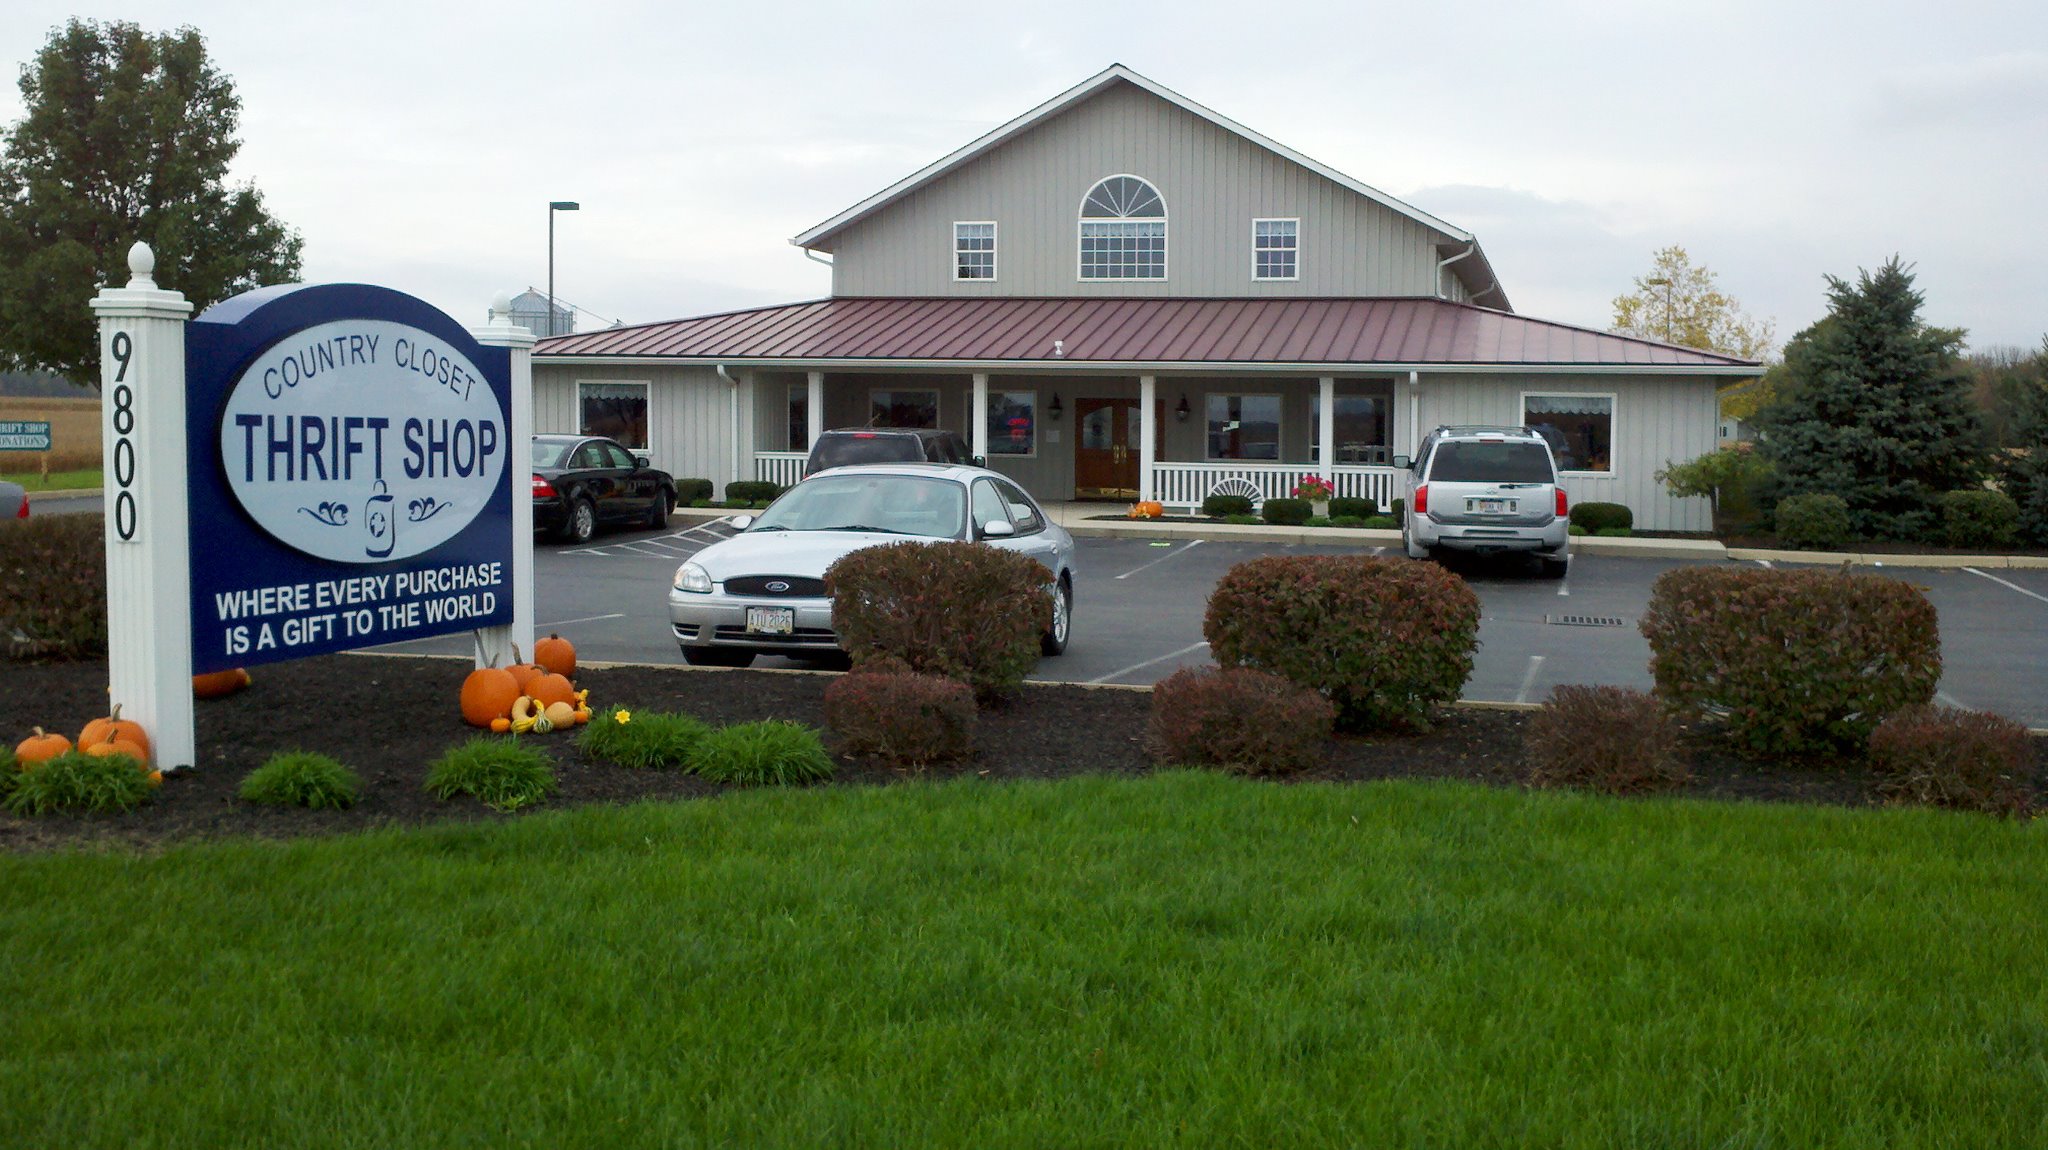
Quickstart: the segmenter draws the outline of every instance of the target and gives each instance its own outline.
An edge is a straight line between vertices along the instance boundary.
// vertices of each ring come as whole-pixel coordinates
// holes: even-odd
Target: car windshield
[[[933,538],[959,538],[965,522],[966,492],[964,485],[951,480],[919,476],[880,474],[827,474],[808,479],[786,492],[749,527],[750,533],[777,530],[800,531],[866,530]]]
[[[921,461],[924,457],[922,444],[916,436],[897,434],[858,433],[821,436],[810,458],[810,468],[814,471],[863,463],[906,462]]]
[[[534,440],[532,444],[531,459],[531,466],[539,468],[552,468],[557,467],[562,456],[571,444],[560,441]]]
[[[1541,444],[1524,441],[1446,441],[1437,447],[1428,478],[1434,482],[1515,483],[1552,483],[1554,478],[1548,453]]]

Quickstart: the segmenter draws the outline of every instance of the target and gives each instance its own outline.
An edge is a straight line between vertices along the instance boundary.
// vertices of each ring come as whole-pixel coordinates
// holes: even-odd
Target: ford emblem
[[[791,589],[791,585],[785,581],[775,580],[765,584],[765,589],[772,593],[785,593]]]

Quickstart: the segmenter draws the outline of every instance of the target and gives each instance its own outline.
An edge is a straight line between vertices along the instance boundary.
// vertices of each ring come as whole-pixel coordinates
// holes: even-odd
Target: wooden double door
[[[1075,399],[1076,437],[1074,456],[1076,499],[1136,499],[1138,494],[1142,435],[1141,406],[1137,399]],[[1155,407],[1155,459],[1163,433],[1163,404]]]

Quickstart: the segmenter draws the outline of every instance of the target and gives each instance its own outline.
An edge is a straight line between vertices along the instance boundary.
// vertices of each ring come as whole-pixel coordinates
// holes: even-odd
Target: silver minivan
[[[1443,426],[1427,435],[1407,471],[1403,539],[1409,557],[1428,558],[1439,548],[1486,554],[1507,551],[1531,552],[1541,561],[1544,576],[1561,579],[1568,569],[1569,521],[1566,493],[1559,484],[1551,448],[1541,434],[1527,427]]]

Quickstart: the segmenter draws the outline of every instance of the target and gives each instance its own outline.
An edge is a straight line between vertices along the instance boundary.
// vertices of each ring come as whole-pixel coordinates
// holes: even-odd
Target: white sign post
[[[486,628],[476,631],[475,658],[477,667],[513,665],[511,647],[516,644],[522,654],[531,659],[535,635],[533,524],[529,466],[532,425],[531,350],[537,340],[530,330],[511,321],[510,294],[500,293],[492,302],[488,325],[470,331],[480,345],[508,348],[510,361],[510,423],[506,482],[512,485],[512,624]]]
[[[90,304],[98,316],[101,363],[108,611],[109,705],[120,704],[123,718],[138,722],[151,740],[155,762],[164,767],[190,767],[196,760],[192,672],[186,442],[185,325],[193,307],[180,293],[159,289],[153,281],[154,255],[139,241],[128,252],[132,278],[125,288],[104,288]]]

